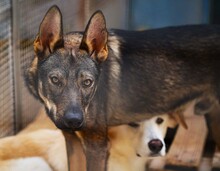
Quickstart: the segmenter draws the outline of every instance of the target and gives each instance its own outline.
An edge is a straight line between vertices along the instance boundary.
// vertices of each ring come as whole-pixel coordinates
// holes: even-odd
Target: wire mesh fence
[[[10,1],[6,0],[2,0],[0,3],[0,56],[0,114],[0,136],[10,135],[14,133],[14,97],[13,72],[13,65],[11,49],[12,49],[12,45],[11,38],[12,40],[11,25],[11,6]]]

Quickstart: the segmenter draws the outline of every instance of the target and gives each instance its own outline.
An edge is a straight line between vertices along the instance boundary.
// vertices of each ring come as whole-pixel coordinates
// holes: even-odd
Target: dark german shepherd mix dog
[[[91,170],[99,170],[104,169],[107,148],[107,144],[103,137],[105,137],[107,126],[122,124],[139,121],[150,117],[157,114],[168,113],[172,114],[174,113],[181,114],[181,112],[191,101],[204,97],[212,99],[214,103],[218,102],[220,98],[220,26],[208,26],[202,25],[173,27],[144,31],[107,30],[104,15],[99,11],[93,14],[84,32],[74,32],[67,34],[63,34],[62,29],[62,19],[60,11],[55,5],[46,14],[40,26],[39,31],[34,43],[35,57],[27,72],[27,84],[31,92],[44,103],[49,117],[51,118],[58,128],[65,130],[81,130],[81,136],[84,136],[86,149],[89,153],[98,153],[100,157],[92,158],[87,157],[87,161],[92,160],[95,164],[88,164],[87,168]]]

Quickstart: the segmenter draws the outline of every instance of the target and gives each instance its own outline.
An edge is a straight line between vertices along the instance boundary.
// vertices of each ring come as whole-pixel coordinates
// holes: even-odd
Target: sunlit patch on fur
[[[121,64],[120,49],[120,42],[119,38],[112,33],[111,32],[108,38],[108,43],[110,50],[111,48],[114,55],[108,60],[111,60],[110,70],[111,72],[110,82],[111,84],[114,80],[114,83],[112,84],[117,84],[120,78],[121,74],[121,66],[120,62]]]
[[[112,33],[111,32],[108,38],[108,44],[109,46],[112,50],[115,56],[120,59],[121,54],[120,53],[120,43],[121,45],[119,38]]]

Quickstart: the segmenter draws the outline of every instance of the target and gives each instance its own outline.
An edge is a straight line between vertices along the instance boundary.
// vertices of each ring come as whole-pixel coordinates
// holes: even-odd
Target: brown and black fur
[[[27,84],[32,93],[44,103],[49,116],[58,127],[64,130],[82,130],[81,135],[86,138],[85,143],[88,153],[97,153],[101,156],[92,160],[96,164],[86,167],[91,170],[101,170],[100,163],[103,167],[105,163],[102,159],[106,158],[107,143],[106,134],[107,126],[123,124],[142,120],[158,114],[167,113],[181,113],[187,104],[196,99],[207,97],[218,103],[220,96],[220,26],[196,25],[192,26],[170,27],[159,29],[143,31],[107,30],[103,14],[99,11],[92,16],[84,32],[74,32],[67,34],[62,34],[62,19],[61,14],[58,8],[54,6],[47,13],[40,26],[39,33],[35,40],[34,47],[36,56],[32,64],[28,69],[27,74]]]

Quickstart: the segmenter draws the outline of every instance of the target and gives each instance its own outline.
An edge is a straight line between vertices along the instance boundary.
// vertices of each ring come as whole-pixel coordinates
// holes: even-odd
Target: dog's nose
[[[64,117],[64,121],[67,127],[75,130],[78,129],[80,129],[81,125],[82,127],[83,121],[83,113],[79,111],[75,112],[73,111],[69,111],[65,113]]]
[[[150,150],[154,153],[159,153],[163,147],[163,142],[162,144],[161,140],[157,139],[152,139],[154,140],[151,140],[148,144]]]

